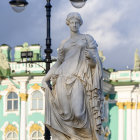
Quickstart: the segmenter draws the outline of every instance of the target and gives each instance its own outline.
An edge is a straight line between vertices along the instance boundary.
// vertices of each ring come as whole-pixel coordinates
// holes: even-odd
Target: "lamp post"
[[[52,62],[51,59],[51,55],[52,51],[51,46],[51,28],[50,24],[51,25],[50,21],[51,17],[51,7],[52,7],[50,2],[52,1],[50,0],[46,0],[47,2],[46,7],[45,5],[46,9],[46,13],[47,25],[46,31],[47,29],[46,33],[47,31],[46,45],[46,49],[44,51],[46,55],[46,60],[45,58],[46,66],[46,74],[49,71],[50,67],[50,63]],[[22,12],[28,4],[29,3],[25,0],[12,0],[9,2],[13,10],[17,12]],[[74,7],[79,8],[83,7],[86,4],[84,3],[88,0],[69,0]]]
[[[46,74],[49,71],[50,67],[50,63],[52,62],[51,57],[52,50],[51,47],[51,22],[50,23],[51,19],[51,8],[52,8],[51,4],[51,0],[46,0],[46,3],[47,1],[45,8],[46,6],[46,21],[47,19],[46,25],[47,23],[46,28],[47,26],[46,30],[47,34],[46,43],[46,49],[44,51],[46,55],[45,61],[46,63]],[[12,0],[9,2],[13,10],[19,13],[20,12],[22,12],[28,4],[29,3],[25,0]],[[84,3],[88,0],[69,0],[74,7],[77,8],[81,8],[86,4]],[[48,129],[47,128],[46,126],[45,129],[45,140],[50,140],[50,133]]]

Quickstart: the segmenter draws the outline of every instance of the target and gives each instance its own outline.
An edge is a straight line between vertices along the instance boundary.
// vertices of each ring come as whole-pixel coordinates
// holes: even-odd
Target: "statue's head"
[[[79,28],[83,23],[83,21],[79,13],[75,12],[72,12],[68,14],[66,19],[66,23],[70,28],[71,30],[75,32],[79,30]]]

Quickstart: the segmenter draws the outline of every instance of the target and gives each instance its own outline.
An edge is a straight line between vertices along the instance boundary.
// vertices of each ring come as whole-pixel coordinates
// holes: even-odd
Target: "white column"
[[[122,102],[118,102],[117,104],[119,108],[119,112],[118,116],[119,114],[118,121],[119,121],[118,124],[118,140],[124,140],[124,103]]]
[[[19,95],[21,99],[21,109],[20,124],[20,140],[27,140],[26,137],[26,103],[28,95],[27,92],[27,78],[24,77],[23,80],[21,77],[20,86],[20,94]]]
[[[139,137],[140,139],[140,102],[138,102],[137,111],[137,122],[138,120],[137,125],[137,140],[138,140]]]
[[[131,106],[132,108],[132,103],[131,102],[127,102],[126,104],[127,110],[127,135],[126,133],[127,137],[127,140],[132,140],[132,117],[131,114],[132,116],[131,112],[132,114]]]
[[[20,125],[20,140],[26,140],[26,102],[25,101],[21,101],[21,112]]]
[[[132,108],[132,140],[137,140],[137,116],[136,118],[137,112],[136,107],[136,103],[133,103]]]

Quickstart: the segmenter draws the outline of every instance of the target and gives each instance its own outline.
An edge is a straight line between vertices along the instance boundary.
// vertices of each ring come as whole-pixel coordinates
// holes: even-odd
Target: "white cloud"
[[[137,30],[140,30],[140,22],[133,22],[139,18],[137,13],[140,12],[139,7],[137,6],[139,2],[138,0],[132,1],[134,0],[112,0],[88,0],[86,4],[82,9],[78,9],[78,10],[71,7],[67,1],[68,7],[63,6],[59,8],[56,14],[55,12],[56,21],[58,21],[62,24],[57,24],[54,29],[55,29],[54,32],[59,31],[63,32],[68,35],[69,34],[65,24],[65,19],[67,14],[70,12],[76,11],[80,13],[84,21],[83,27],[81,28],[82,32],[87,33],[93,35],[93,36],[97,41],[99,45],[99,49],[103,50],[105,55],[108,54],[107,58],[108,58],[105,63],[107,67],[115,67],[120,68],[124,67],[125,64],[132,66],[133,55],[136,48],[139,48],[140,44],[139,38],[140,34]],[[62,2],[59,6],[61,5],[66,0],[62,0]],[[58,37],[60,42],[61,37]],[[118,52],[114,54],[111,54],[115,52]],[[128,56],[128,53],[132,53],[130,54]],[[60,19],[59,15],[61,15]],[[57,43],[57,39],[56,37],[56,41]],[[115,55],[115,57],[112,56]]]
[[[99,45],[99,49],[103,50],[107,58],[105,63],[107,67],[123,67],[123,65],[130,63],[132,66],[133,55],[136,48],[140,49],[140,31],[139,33],[140,27],[140,17],[139,19],[140,7],[139,9],[140,1],[138,0],[87,0],[86,4],[83,8],[79,9],[73,8],[68,0],[51,0],[52,6],[51,26],[52,32],[52,45],[54,52],[58,46],[61,41],[69,35],[69,30],[65,23],[65,19],[68,13],[76,11],[80,13],[84,21],[84,23],[81,28],[81,32],[91,34],[97,41]],[[0,15],[1,19],[0,34],[1,38],[0,39],[0,43],[7,43],[11,46],[17,45],[26,41],[30,44],[35,43],[39,43],[43,46],[45,46],[46,30],[46,14],[44,6],[45,6],[46,2],[45,0],[40,0],[40,2],[37,0],[30,1],[29,0],[29,4],[23,13],[19,14],[11,12],[11,8],[8,9],[5,1],[0,2],[1,11]],[[130,53],[129,55],[126,53]]]

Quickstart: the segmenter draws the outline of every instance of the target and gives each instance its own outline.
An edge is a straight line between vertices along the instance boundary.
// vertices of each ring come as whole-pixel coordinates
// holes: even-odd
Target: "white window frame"
[[[32,115],[34,113],[41,113],[43,116],[45,113],[45,94],[43,90],[41,89],[37,90],[40,91],[42,93],[43,97],[43,109],[41,110],[32,110],[32,93],[35,91],[37,91],[32,88],[31,87],[28,91],[28,96],[29,94],[28,99],[28,111],[29,115]]]
[[[32,121],[30,121],[27,126],[26,131],[27,129],[27,140],[30,140],[31,138],[31,136],[33,132],[32,130],[32,133],[30,133],[30,129],[33,124],[39,124],[37,125],[41,126],[43,133],[43,135],[45,131],[44,122],[40,121],[36,122]],[[35,130],[34,129],[34,131],[35,131]]]
[[[32,140],[34,139],[35,140],[41,139],[44,140],[44,136],[43,136],[42,132],[38,131],[33,131],[31,135],[31,139]],[[40,132],[42,135],[42,137],[38,137],[36,138],[32,137],[32,135],[35,133],[37,133],[37,137],[38,136]]]
[[[13,111],[11,112],[13,112],[18,110],[19,106],[18,99],[18,94],[17,93],[12,91],[13,92],[9,92],[7,96],[7,103],[6,110],[9,112]],[[8,99],[8,97],[11,93],[15,93],[17,96],[17,98],[13,99]],[[12,109],[10,111],[8,108],[8,101],[12,101]],[[14,101],[16,101],[17,100],[18,107],[17,108],[17,109],[14,109]]]
[[[18,136],[16,132],[15,131],[11,131],[7,133],[6,136],[5,140],[18,140]],[[12,135],[15,133],[17,137],[15,138],[8,138],[10,139],[7,138],[10,133],[12,133]]]
[[[43,93],[38,90],[35,90],[33,93],[32,91],[32,96],[31,94],[32,98],[31,102],[32,102],[31,106],[31,110],[33,110],[37,111],[38,110],[43,110]],[[34,93],[35,92],[37,91],[39,92],[40,95],[41,93],[42,98],[33,98]],[[33,100],[35,100],[37,104],[37,108],[35,109],[33,109],[33,105],[32,107],[33,103]],[[39,109],[39,99],[42,99],[42,109]]]
[[[3,106],[4,104],[3,108],[4,106],[3,111],[3,115],[6,116],[9,114],[12,114],[13,113],[17,115],[18,116],[20,112],[20,109],[19,104],[20,106],[19,101],[20,103],[19,96],[19,89],[15,88],[13,85],[9,85],[12,83],[9,83],[8,79],[7,81],[3,81],[5,82],[1,84],[4,85],[6,85],[13,86],[15,89],[11,91],[5,90],[0,92],[3,97]],[[7,111],[7,97],[10,92],[15,92],[18,96],[18,109],[14,111]]]

